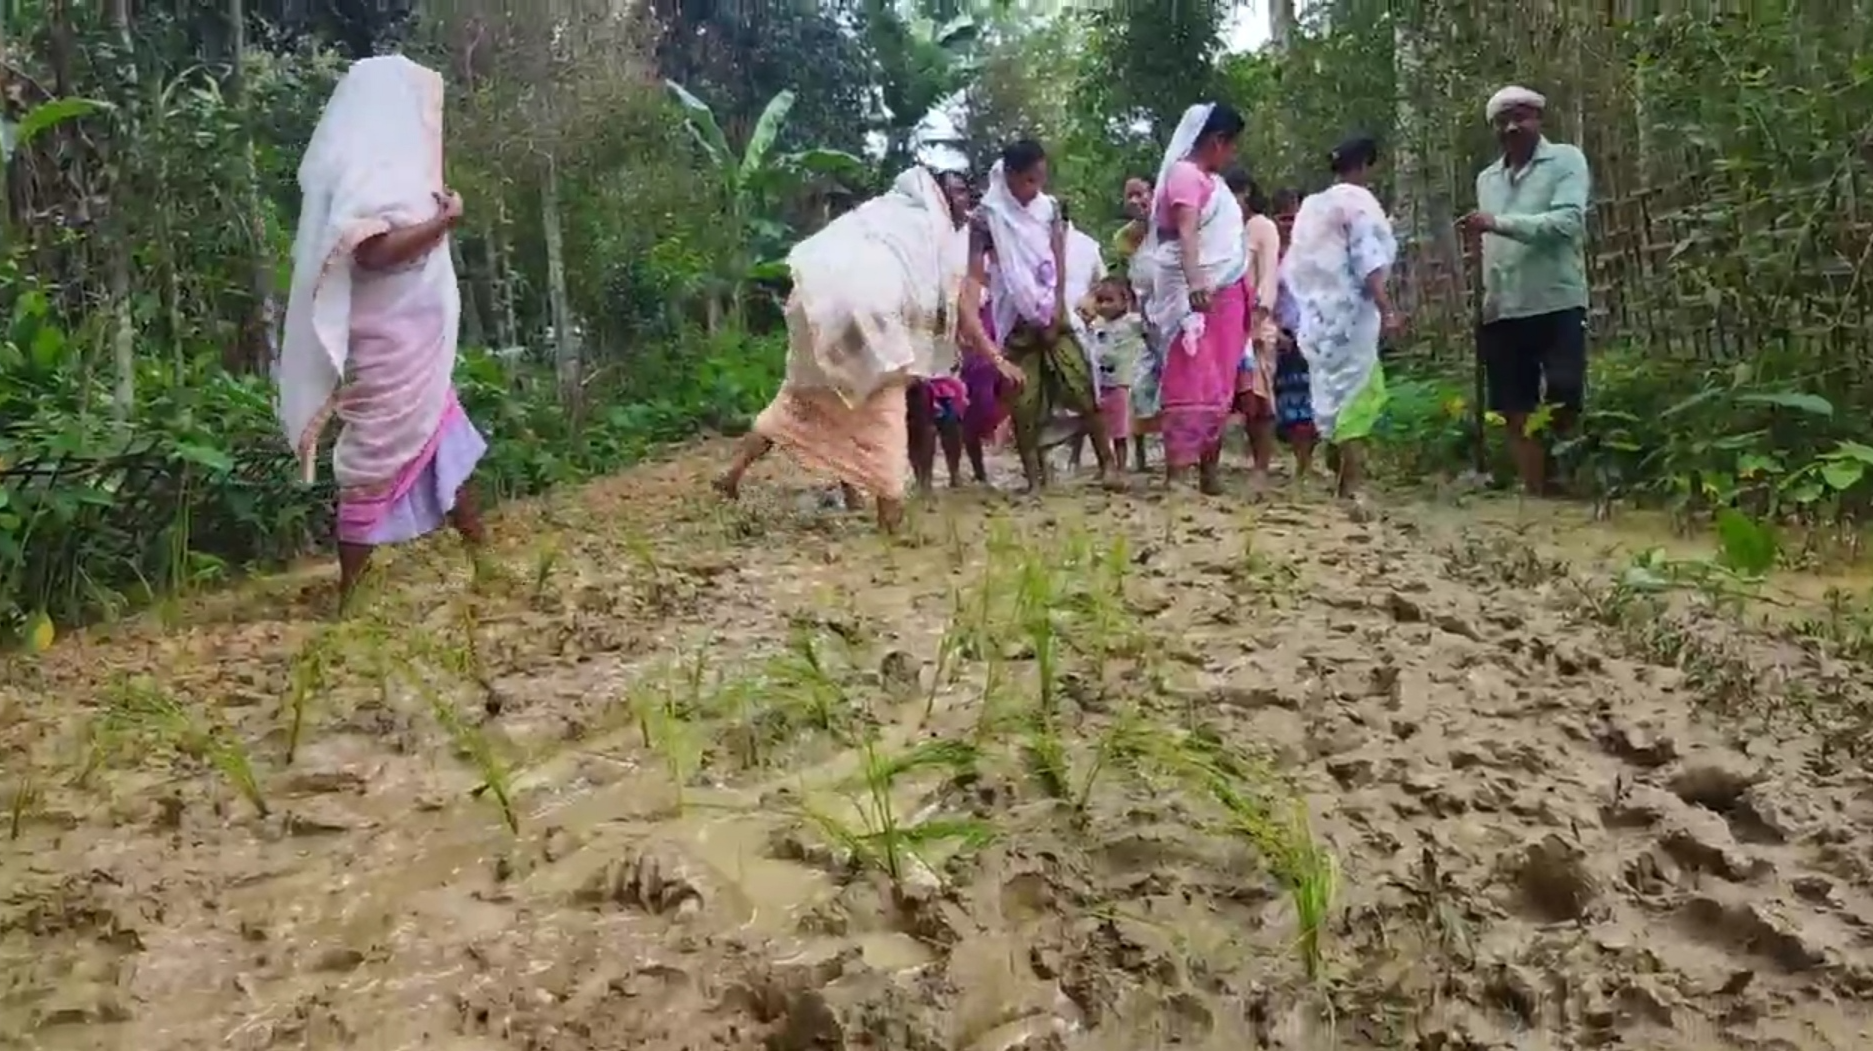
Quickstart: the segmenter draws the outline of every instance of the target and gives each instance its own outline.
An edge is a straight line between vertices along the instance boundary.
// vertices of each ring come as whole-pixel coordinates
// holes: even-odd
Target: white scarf
[[[983,196],[980,207],[993,242],[995,259],[990,305],[997,339],[1006,340],[1018,319],[1044,326],[1054,320],[1056,288],[1051,231],[1057,204],[1048,194],[1039,194],[1023,206],[1008,187],[1003,162],[997,161],[991,170],[988,187]]]
[[[1180,241],[1163,241],[1159,231],[1169,218],[1163,197],[1173,166],[1189,157],[1213,108],[1211,103],[1190,106],[1180,122],[1161,163],[1145,239],[1138,252],[1148,260],[1142,266],[1149,283],[1141,309],[1150,326],[1173,342],[1181,332],[1186,352],[1194,354],[1203,333],[1204,318],[1190,304],[1191,289],[1182,266]],[[1240,205],[1220,176],[1212,175],[1213,192],[1199,219],[1198,234],[1199,279],[1204,290],[1213,292],[1241,279],[1247,269],[1247,248],[1245,226]]]
[[[293,251],[294,269],[276,375],[279,388],[278,417],[306,480],[313,479],[319,433],[335,412],[348,423],[334,454],[334,473],[341,488],[368,487],[388,482],[427,445],[449,404],[460,294],[446,243],[431,251],[417,269],[372,278],[399,283],[395,299],[441,312],[444,346],[410,347],[410,362],[397,361],[398,380],[377,391],[341,391],[350,361],[354,276],[352,254],[368,238],[434,217],[442,185],[442,78],[403,57],[362,59],[351,67],[327,103],[298,170],[303,204]],[[354,422],[370,433],[347,441]]]
[[[794,286],[788,309],[806,324],[790,328],[788,382],[806,387],[833,390],[849,405],[860,405],[890,380],[899,376],[925,377],[946,374],[954,367],[958,299],[967,264],[967,233],[957,230],[941,187],[928,171],[918,166],[899,174],[892,190],[843,215],[793,248],[788,257]]]

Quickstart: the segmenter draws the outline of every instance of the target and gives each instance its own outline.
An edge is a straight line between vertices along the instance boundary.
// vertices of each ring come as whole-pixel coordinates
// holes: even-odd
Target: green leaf
[[[1751,392],[1738,395],[1736,400],[1741,404],[1761,405],[1791,409],[1822,417],[1833,417],[1835,409],[1831,402],[1817,395],[1800,392]]]
[[[1667,408],[1658,415],[1662,419],[1669,418],[1711,401],[1726,392],[1716,388],[1708,388],[1694,394]]]
[[[717,167],[725,182],[733,178],[735,163],[731,148],[710,107],[706,103],[674,81],[666,81],[667,87],[685,110],[685,123],[693,138]]]
[[[1775,566],[1777,551],[1777,543],[1773,528],[1733,508],[1724,508],[1717,516],[1717,529],[1721,545],[1718,561],[1732,570],[1751,576],[1762,576]]]
[[[1839,459],[1823,462],[1820,473],[1823,480],[1835,492],[1843,492],[1852,488],[1863,479],[1868,465],[1856,459]]]
[[[212,447],[191,443],[179,443],[173,449],[176,459],[206,467],[215,471],[228,471],[233,469],[233,460],[224,452]]]
[[[66,342],[63,332],[59,329],[50,325],[43,325],[34,332],[31,345],[30,356],[36,368],[43,370],[51,370],[57,366],[65,348]]]
[[[813,174],[828,175],[839,177],[861,177],[870,169],[865,160],[848,152],[827,148],[814,148],[790,154],[785,159],[785,165]]]
[[[68,97],[54,100],[36,107],[26,113],[14,128],[13,149],[25,149],[39,135],[65,122],[114,108],[108,102],[77,97]]]
[[[765,167],[768,155],[794,104],[796,96],[791,90],[782,90],[771,99],[757,120],[740,165],[740,178],[745,182]]]
[[[1773,456],[1747,450],[1738,455],[1736,472],[1739,477],[1746,478],[1780,473],[1782,466],[1781,462]]]
[[[749,268],[748,279],[759,281],[783,281],[791,278],[791,268],[785,259],[775,259],[759,262]]]
[[[1836,448],[1823,457],[1830,460],[1850,458],[1869,465],[1873,465],[1873,446],[1869,446],[1859,442],[1848,440],[1843,440],[1838,443]]]

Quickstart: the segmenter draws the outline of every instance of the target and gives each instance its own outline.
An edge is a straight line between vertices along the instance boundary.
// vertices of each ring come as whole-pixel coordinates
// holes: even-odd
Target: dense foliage
[[[1560,449],[1603,494],[1664,496],[1690,519],[1724,509],[1834,523],[1854,518],[1873,494],[1866,330],[1864,168],[1873,90],[1866,19],[1841,30],[1811,3],[1757,4],[1749,17],[1656,16],[1633,5],[1341,0],[1257,5],[1205,0],[1067,8],[999,0],[824,0],[764,5],[586,0],[556,6],[554,18],[492,0],[378,4],[111,0],[95,7],[21,0],[3,26],[6,204],[0,259],[0,632],[43,610],[64,619],[303,550],[325,530],[330,495],[296,485],[284,465],[265,380],[297,204],[294,167],[326,94],[350,57],[401,47],[448,73],[450,178],[469,203],[455,246],[465,299],[462,391],[493,440],[489,483],[511,494],[617,467],[656,443],[735,421],[770,391],[777,369],[775,262],[789,245],[941,139],[982,171],[1008,137],[1033,134],[1052,147],[1056,188],[1097,235],[1118,221],[1122,179],[1150,171],[1181,108],[1203,97],[1228,97],[1250,116],[1244,156],[1264,185],[1319,185],[1325,150],[1350,129],[1374,130],[1388,146],[1383,192],[1411,249],[1400,279],[1413,316],[1387,436],[1393,463],[1414,475],[1465,469],[1492,428],[1472,396],[1468,266],[1450,229],[1491,146],[1479,109],[1491,89],[1514,78],[1549,94],[1551,131],[1588,149],[1598,182],[1594,395],[1586,435]],[[1266,15],[1279,46],[1226,54],[1231,20]]]

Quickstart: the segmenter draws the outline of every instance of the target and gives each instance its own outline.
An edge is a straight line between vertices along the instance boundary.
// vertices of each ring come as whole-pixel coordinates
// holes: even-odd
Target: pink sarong
[[[338,502],[336,532],[340,542],[375,546],[406,541],[439,529],[454,509],[458,493],[486,451],[487,444],[450,391],[448,408],[424,449],[401,469],[391,484],[376,492],[341,491]]]
[[[1100,397],[1100,412],[1104,421],[1108,438],[1115,442],[1132,438],[1132,423],[1130,397],[1131,391],[1129,386],[1119,387],[1106,387]]]
[[[1234,402],[1237,376],[1247,346],[1248,292],[1246,284],[1238,282],[1216,292],[1204,317],[1203,333],[1192,354],[1187,337],[1180,334],[1165,354],[1161,385],[1162,410],[1160,419],[1167,464],[1171,469],[1195,466],[1205,457],[1219,451]]]

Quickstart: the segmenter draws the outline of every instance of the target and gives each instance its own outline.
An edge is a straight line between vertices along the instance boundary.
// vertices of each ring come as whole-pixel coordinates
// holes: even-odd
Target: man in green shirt
[[[1540,434],[1528,434],[1530,417],[1545,403],[1550,407],[1547,432],[1563,436],[1571,429],[1583,404],[1586,373],[1586,315],[1588,292],[1584,253],[1586,212],[1591,189],[1590,167],[1576,146],[1553,143],[1541,133],[1545,98],[1525,88],[1509,87],[1494,95],[1485,109],[1502,148],[1502,156],[1476,176],[1477,210],[1462,220],[1466,232],[1481,239],[1484,286],[1483,323],[1478,335],[1478,350],[1485,369],[1490,407],[1504,416],[1518,474],[1526,492],[1534,496],[1544,492],[1546,451]]]

